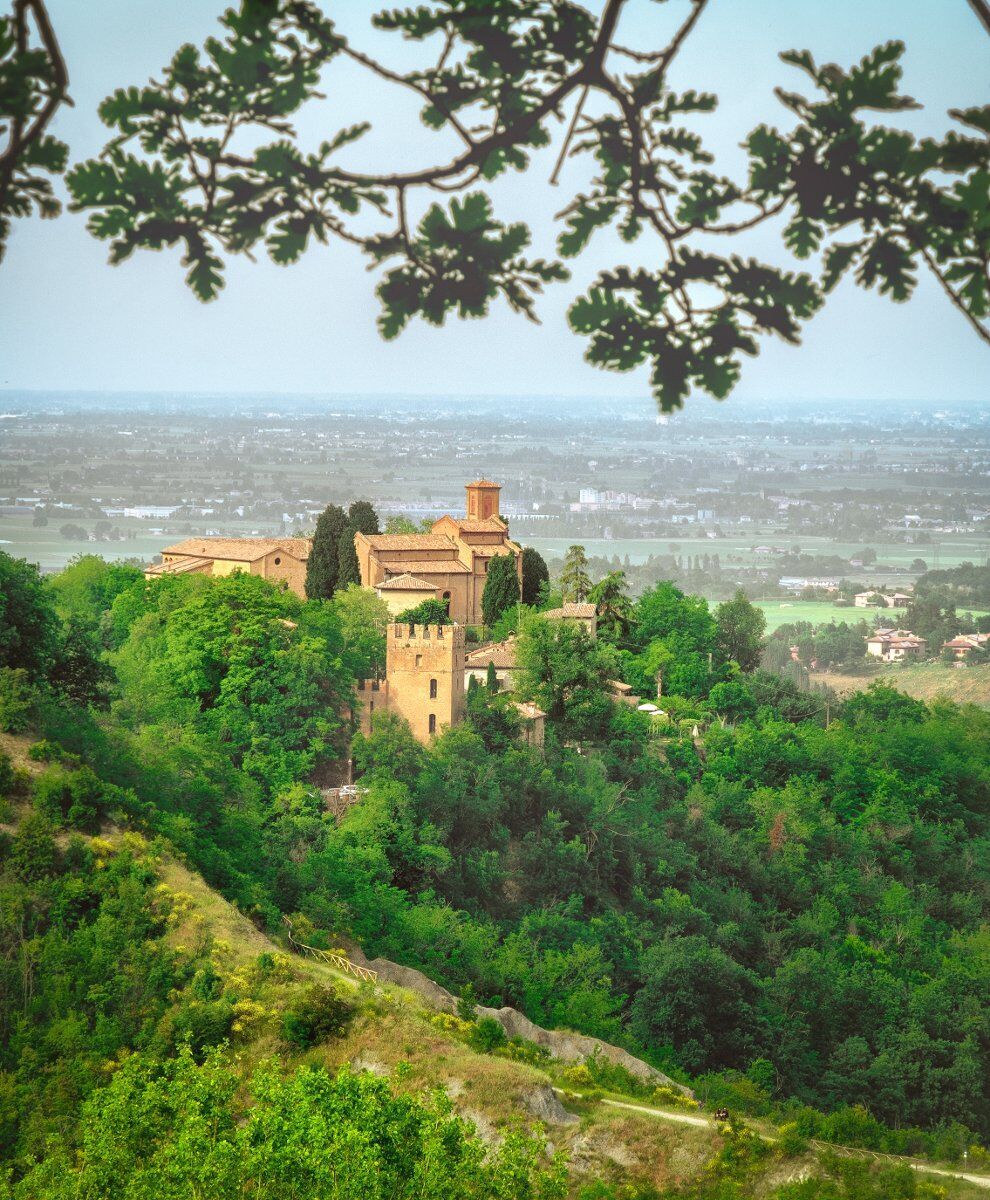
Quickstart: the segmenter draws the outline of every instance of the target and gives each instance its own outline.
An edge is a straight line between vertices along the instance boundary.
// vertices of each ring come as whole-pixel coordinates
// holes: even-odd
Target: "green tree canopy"
[[[520,602],[521,594],[515,556],[511,554],[497,555],[489,560],[487,575],[482,596],[482,613],[484,625],[491,627],[496,624],[500,617],[509,609]]]
[[[40,677],[57,652],[59,631],[56,614],[37,567],[0,550],[0,667],[25,670],[33,678]]]
[[[87,1103],[83,1119],[83,1142],[77,1161],[55,1147],[19,1190],[40,1200],[64,1200],[83,1194],[104,1200],[149,1200],[160,1195],[164,1179],[173,1195],[197,1195],[206,1200],[229,1200],[264,1191],[305,1200],[406,1200],[426,1196],[447,1200],[468,1196],[486,1200],[562,1200],[567,1190],[563,1163],[544,1163],[542,1142],[518,1132],[510,1132],[496,1151],[485,1146],[468,1122],[454,1115],[451,1102],[436,1096],[427,1099],[395,1094],[386,1081],[344,1067],[334,1076],[321,1067],[303,1066],[284,1076],[273,1061],[264,1062],[251,1081],[247,1103],[238,1094],[239,1076],[223,1053],[211,1050],[198,1065],[188,1047],[165,1063],[133,1055]]]
[[[335,592],[333,607],[340,624],[345,660],[353,676],[357,679],[380,678],[384,676],[386,649],[386,627],[391,619],[387,604],[372,590],[353,583]]]
[[[559,722],[571,735],[597,737],[607,720],[612,705],[608,695],[608,681],[618,675],[618,664],[612,648],[595,641],[583,626],[570,621],[545,618],[536,614],[525,618],[517,643],[517,659],[521,669],[518,687],[521,694],[535,701],[551,720]]]
[[[592,587],[588,569],[588,561],[584,546],[575,544],[569,547],[565,556],[559,580],[560,589],[564,603],[584,601]]]
[[[628,631],[633,618],[633,605],[628,595],[628,585],[625,572],[620,569],[609,573],[590,589],[587,599],[596,606],[598,633],[615,643],[622,639]]]
[[[330,599],[337,589],[339,581],[339,543],[349,521],[343,509],[330,503],[318,517],[308,560],[305,583],[306,596],[310,599]]]
[[[444,625],[449,623],[450,619],[448,602],[441,601],[431,597],[395,617],[395,621],[413,624],[435,624]]]
[[[631,0],[606,0],[599,11],[570,0],[564,7],[535,0],[486,7],[484,17],[453,1],[371,14],[376,30],[423,44],[422,61],[401,73],[344,36],[315,0],[243,0],[200,47],[184,44],[156,78],[136,86],[127,76],[99,110],[113,137],[103,154],[75,165],[67,176],[74,209],[88,213],[91,233],[109,242],[111,261],[121,263],[139,250],[179,246],[188,284],[203,301],[219,295],[228,258],[263,248],[277,264],[295,263],[310,245],[338,238],[361,248],[378,277],[382,336],[395,337],[416,317],[438,326],[451,314],[481,318],[498,298],[533,320],[540,291],[570,277],[565,262],[583,254],[599,231],[642,245],[639,268],[609,261],[567,312],[571,329],[587,340],[589,361],[610,371],[645,369],[661,409],[677,408],[694,388],[723,399],[739,381],[743,361],[772,336],[793,344],[843,277],[902,302],[927,272],[978,337],[990,344],[990,281],[986,275],[990,108],[982,104],[954,109],[945,135],[919,138],[896,125],[898,115],[919,105],[900,90],[904,44],[888,40],[853,62],[820,64],[808,48],[781,53],[787,69],[762,122],[745,137],[742,169],[716,162],[699,132],[718,97],[672,79],[678,54],[710,7],[708,0],[668,6],[671,22],[643,45],[623,45],[620,19]],[[57,212],[48,176],[65,168],[66,149],[44,130],[65,95],[66,73],[42,0],[24,0],[0,28],[0,112],[14,133],[0,159],[0,244],[12,216]],[[400,88],[428,128],[446,133],[454,148],[402,166],[366,151],[355,168],[350,148],[371,130],[367,120],[307,143],[293,128],[297,115],[326,95],[326,74],[344,64]],[[532,253],[529,224],[502,218],[495,209],[497,180],[507,171],[529,171],[569,106],[572,121],[558,142],[558,159],[586,168],[560,209],[556,255]],[[784,266],[752,258],[740,236],[763,225],[777,232],[793,261]],[[983,0],[969,2],[987,20]]]
[[[522,552],[522,574],[521,597],[522,603],[532,606],[536,605],[540,598],[542,588],[549,585],[549,570],[545,561],[540,553],[534,547],[525,547]]]
[[[736,662],[744,672],[755,671],[759,665],[766,623],[765,614],[751,602],[740,588],[731,600],[718,604],[715,615],[714,649],[716,661],[720,664]]]
[[[360,567],[354,539],[355,531],[349,523],[342,531],[338,540],[337,555],[338,573],[337,584],[339,588],[360,584]]]
[[[380,534],[379,519],[376,511],[370,502],[365,500],[356,500],[349,506],[347,517],[348,524],[353,531],[362,533],[366,535],[375,535]]]
[[[344,650],[338,617],[330,606],[302,603],[292,594],[278,589],[258,576],[238,574],[208,581],[208,586],[189,593],[174,609],[150,613],[133,626],[128,640],[114,658],[124,691],[124,701],[133,718],[151,722],[174,722],[201,730],[225,746],[232,760],[270,791],[276,791],[307,775],[320,762],[338,756],[344,729],[341,715],[351,694],[353,676],[344,661]]]

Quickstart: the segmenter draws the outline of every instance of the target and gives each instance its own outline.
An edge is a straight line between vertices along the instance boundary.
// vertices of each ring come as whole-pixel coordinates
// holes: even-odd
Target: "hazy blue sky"
[[[582,362],[583,341],[568,333],[563,316],[570,298],[604,264],[631,258],[604,237],[576,268],[574,282],[559,286],[541,303],[542,326],[533,326],[500,307],[484,322],[451,323],[441,332],[415,324],[396,343],[384,344],[375,333],[373,281],[358,250],[338,244],[312,251],[294,268],[234,261],[221,299],[205,308],[184,288],[177,252],[139,253],[120,269],[106,266],[106,247],[89,236],[79,216],[66,215],[56,222],[18,222],[0,276],[0,388],[132,389],[200,391],[647,394],[644,376],[603,374]],[[879,42],[898,36],[907,43],[905,88],[925,104],[924,111],[899,118],[916,132],[942,132],[950,107],[987,102],[990,44],[964,0],[713,0],[675,67],[672,84],[718,91],[721,111],[703,124],[710,145],[731,168],[740,164],[739,140],[759,121],[787,119],[771,92],[774,84],[800,85],[802,77],[776,60],[779,50],[807,46],[820,61],[850,62]],[[844,283],[797,349],[767,342],[759,359],[747,365],[739,396],[990,400],[990,356],[932,283],[925,280],[911,305],[898,305]],[[115,87],[144,82],[185,41],[199,42],[214,29],[222,0],[48,0],[69,66],[75,108],[62,111],[56,126],[77,159],[97,152],[105,140],[95,105]],[[328,98],[297,121],[304,142],[314,144],[329,131],[367,116],[375,122],[375,132],[351,155],[354,165],[415,165],[442,157],[443,139],[424,132],[404,96],[382,93],[363,73],[334,65],[327,79]],[[584,178],[584,166],[570,163],[557,190],[546,186],[553,157],[498,187],[500,215],[530,220],[538,251],[551,249],[554,213]],[[379,7],[361,0],[327,0],[326,9],[355,40],[400,67],[417,60],[418,48],[370,30],[368,16]],[[658,46],[687,10],[687,0],[630,0],[619,35],[626,44]],[[760,232],[744,249],[785,262],[775,237]]]

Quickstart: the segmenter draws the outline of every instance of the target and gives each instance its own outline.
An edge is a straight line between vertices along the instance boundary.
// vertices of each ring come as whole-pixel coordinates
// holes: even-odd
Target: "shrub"
[[[511,1038],[499,1053],[513,1061],[522,1062],[532,1066],[545,1067],[551,1062],[552,1056],[547,1049],[527,1040],[519,1038]]]
[[[593,1083],[592,1075],[587,1065],[583,1064],[573,1064],[565,1068],[562,1074],[564,1079],[571,1084],[584,1087],[589,1086]]]
[[[21,733],[29,727],[35,719],[41,696],[38,688],[31,683],[27,671],[22,668],[0,668],[0,730],[11,733]]]
[[[804,1154],[809,1149],[809,1144],[806,1138],[800,1133],[796,1124],[792,1122],[780,1126],[777,1144],[777,1148],[784,1157],[794,1157]]]
[[[0,751],[0,798],[9,795],[13,789],[15,780],[15,773],[9,756]]]
[[[505,1032],[500,1023],[493,1018],[485,1017],[478,1021],[474,1026],[469,1036],[469,1043],[475,1050],[486,1053],[492,1053],[506,1046],[508,1040]]]
[[[43,739],[34,743],[28,748],[27,755],[32,761],[51,763],[58,763],[75,768],[81,766],[81,761],[78,756],[66,751],[58,744],[47,739]]]
[[[107,807],[107,788],[89,767],[67,772],[62,766],[55,766],[43,773],[35,783],[35,801],[39,810],[56,823],[64,822],[70,826],[91,830],[97,829]]]
[[[165,1022],[165,1032],[170,1033],[175,1046],[188,1043],[196,1059],[200,1062],[207,1049],[221,1044],[229,1038],[234,1018],[233,1006],[225,1000],[205,1002],[191,998],[173,1014],[171,1022]]]
[[[332,986],[317,986],[310,987],[299,999],[294,1007],[286,1011],[283,1017],[282,1029],[285,1039],[304,1049],[322,1041],[342,1036],[353,1015],[353,1009]]]

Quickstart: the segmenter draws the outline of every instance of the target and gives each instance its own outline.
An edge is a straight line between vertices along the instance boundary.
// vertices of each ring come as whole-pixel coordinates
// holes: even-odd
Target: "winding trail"
[[[979,1187],[990,1189],[990,1176],[946,1168],[942,1168],[917,1160],[822,1142],[814,1139],[810,1143],[817,1148],[855,1157],[867,1157],[896,1164],[906,1165],[918,1172],[967,1182]],[[716,1124],[712,1118],[656,1108],[607,1098],[599,1098],[596,1102],[607,1106],[643,1114],[661,1120],[700,1127],[712,1127]],[[565,1098],[580,1098],[578,1094],[554,1087],[556,1093]],[[775,1138],[759,1129],[760,1136],[769,1142],[775,1142]]]

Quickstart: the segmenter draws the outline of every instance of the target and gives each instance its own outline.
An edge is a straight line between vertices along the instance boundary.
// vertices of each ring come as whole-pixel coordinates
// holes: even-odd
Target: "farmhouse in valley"
[[[355,534],[355,543],[362,585],[377,590],[395,615],[431,596],[447,604],[452,622],[470,625],[482,623],[482,599],[490,560],[497,555],[513,554],[520,583],[522,575],[522,548],[509,538],[507,524],[498,516],[500,485],[481,478],[467,485],[466,517],[445,516],[433,523],[429,534]]]
[[[924,658],[927,648],[927,640],[906,630],[888,629],[879,629],[867,639],[867,653],[886,662],[900,662],[908,660]]]
[[[874,589],[869,591],[858,593],[854,596],[854,606],[860,608],[874,607],[903,608],[912,602],[912,598],[910,594],[898,592],[888,593]]]
[[[964,661],[969,658],[978,656],[990,650],[990,633],[976,633],[974,634],[961,634],[943,644],[943,654],[948,653],[958,661]]]

